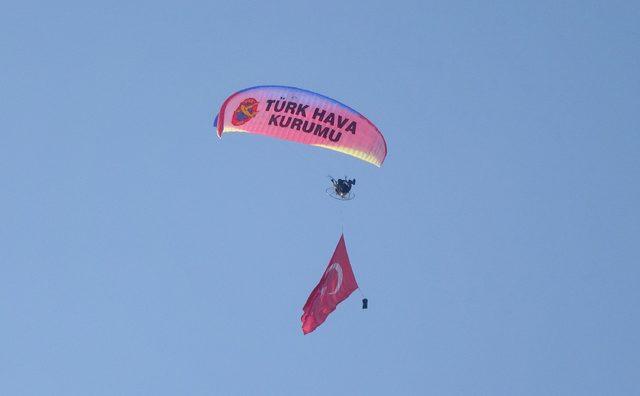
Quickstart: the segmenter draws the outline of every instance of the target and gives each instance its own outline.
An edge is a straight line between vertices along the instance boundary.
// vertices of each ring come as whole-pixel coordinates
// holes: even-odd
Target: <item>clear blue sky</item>
[[[640,395],[640,286],[640,7],[637,2],[547,1],[516,2],[342,1],[306,2],[132,2],[93,4],[78,2],[4,2],[0,18],[0,395],[469,395]],[[320,92],[352,106],[375,122],[386,137],[390,153],[381,169],[338,153],[255,136],[229,135],[218,141],[211,124],[222,101],[237,89],[264,84],[291,85]],[[339,238],[341,220],[354,270],[371,307],[361,311],[358,293],[344,302],[316,332],[304,337],[300,329],[301,307],[322,273]],[[356,176],[356,200],[341,205],[324,194],[327,174]]]

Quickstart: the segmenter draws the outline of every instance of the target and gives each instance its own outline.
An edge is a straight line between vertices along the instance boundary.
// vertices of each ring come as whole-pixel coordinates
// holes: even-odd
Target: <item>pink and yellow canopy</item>
[[[319,94],[298,88],[282,86],[258,86],[239,91],[228,97],[222,105],[214,123],[217,129],[217,134],[221,138],[223,133],[238,132],[267,135],[277,138],[325,148],[341,152],[379,166],[383,163],[387,153],[386,143],[380,131],[367,118],[344,104]]]

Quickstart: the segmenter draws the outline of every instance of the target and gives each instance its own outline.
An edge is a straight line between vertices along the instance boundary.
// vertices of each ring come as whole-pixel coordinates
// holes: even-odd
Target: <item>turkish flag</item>
[[[334,311],[337,305],[348,297],[358,286],[350,264],[343,235],[341,237],[330,261],[321,279],[308,298],[303,308],[302,323],[302,329],[304,334],[310,333],[326,320],[327,316]]]

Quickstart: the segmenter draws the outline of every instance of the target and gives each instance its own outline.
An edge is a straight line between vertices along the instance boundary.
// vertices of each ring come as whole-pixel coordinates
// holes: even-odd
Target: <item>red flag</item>
[[[323,323],[329,314],[334,311],[337,305],[348,297],[358,286],[350,264],[343,235],[342,234],[332,257],[321,279],[308,298],[303,308],[302,323],[302,329],[304,334],[310,333]]]

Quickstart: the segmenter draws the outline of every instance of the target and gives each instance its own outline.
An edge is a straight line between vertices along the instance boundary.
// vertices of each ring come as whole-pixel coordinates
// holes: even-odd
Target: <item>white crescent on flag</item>
[[[329,270],[335,270],[338,276],[338,279],[336,287],[334,291],[329,293],[331,295],[335,294],[338,292],[342,285],[343,277],[343,273],[342,268],[338,262],[334,262],[329,268]]]

